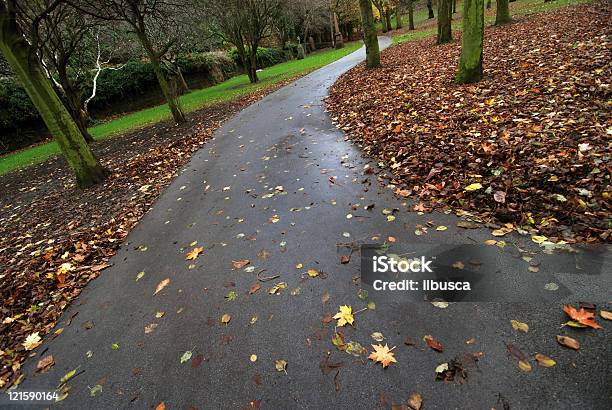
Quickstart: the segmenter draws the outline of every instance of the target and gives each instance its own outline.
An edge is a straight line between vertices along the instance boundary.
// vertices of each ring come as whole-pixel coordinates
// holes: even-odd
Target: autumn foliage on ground
[[[287,83],[286,81],[274,87],[242,98],[234,102],[204,109],[193,116],[186,125],[179,127],[166,123],[145,129],[130,135],[96,144],[93,148],[105,167],[113,172],[105,182],[87,190],[75,189],[72,175],[63,162],[57,159],[0,177],[0,328],[0,389],[18,381],[20,365],[31,350],[40,343],[40,339],[51,331],[60,315],[88,282],[100,274],[131,229],[148,210],[164,188],[173,180],[180,168],[188,162],[192,153],[200,149],[222,122],[234,115],[246,106]]]
[[[383,69],[368,70],[362,65],[343,76],[332,89],[328,105],[334,119],[355,141],[363,145],[366,153],[384,163],[393,173],[393,183],[402,188],[398,192],[417,201],[419,210],[450,207],[460,214],[470,213],[478,220],[548,236],[553,240],[584,241],[606,241],[610,239],[610,159],[612,136],[610,109],[612,66],[610,55],[611,15],[607,4],[597,3],[517,19],[513,24],[486,28],[484,53],[485,69],[483,81],[470,85],[453,84],[460,51],[459,32],[451,44],[436,47],[434,38],[396,45],[382,54]]]

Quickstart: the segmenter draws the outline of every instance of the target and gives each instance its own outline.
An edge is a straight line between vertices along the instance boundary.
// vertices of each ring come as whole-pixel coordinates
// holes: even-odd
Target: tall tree
[[[460,61],[456,78],[456,82],[460,84],[477,82],[482,78],[483,72],[483,52],[484,30],[484,0],[463,0],[463,29],[461,51]]]
[[[412,0],[407,0],[408,13],[409,23],[409,30],[415,30],[414,19],[414,1]]]
[[[174,0],[65,0],[78,9],[100,19],[122,23],[126,24],[139,40],[149,59],[163,95],[167,103],[175,122],[179,124],[186,121],[185,116],[179,103],[176,88],[170,82],[166,71],[162,66],[162,60],[178,40],[173,34],[180,22],[176,17],[185,11],[186,1]]]
[[[438,0],[438,10],[437,33],[437,44],[443,44],[452,41],[452,29],[451,25],[452,17],[452,0]]]
[[[426,3],[428,10],[428,19],[432,19],[436,16],[434,16],[433,5],[433,0],[427,0],[427,3]]]
[[[399,31],[403,26],[402,16],[403,8],[403,4],[402,0],[395,0],[395,4],[394,2],[395,7],[396,27]]]
[[[60,92],[61,97],[84,137],[87,142],[94,142],[88,131],[88,116],[85,111],[80,84],[76,84],[75,77],[79,77],[84,80],[94,65],[94,59],[90,54],[96,53],[92,49],[96,49],[94,30],[99,29],[97,22],[92,18],[65,4],[61,3],[50,12],[44,13],[49,3],[44,1],[22,2],[21,7],[31,34],[29,37],[35,39],[33,45],[38,48],[38,53],[44,68],[49,71],[48,75]]]
[[[374,19],[371,0],[359,0],[360,9],[362,18],[362,26],[364,37],[364,41],[366,49],[366,66],[369,68],[375,68],[380,66],[380,53],[377,36],[377,31]]]
[[[272,21],[281,10],[281,0],[201,0],[204,12],[208,19],[212,33],[225,41],[234,45],[246,70],[251,83],[258,83],[257,68],[257,51],[263,39],[271,34]]]
[[[31,39],[27,40],[18,24],[20,18],[16,0],[0,0],[0,50],[16,74],[49,130],[57,142],[68,164],[75,174],[77,185],[81,187],[86,187],[102,181],[107,173],[94,156],[78,127],[58,96],[44,70],[37,54],[38,50]],[[60,4],[60,0],[54,0],[48,2],[42,13],[50,13]]]
[[[510,22],[511,18],[509,8],[509,0],[496,0],[497,4],[495,25],[505,24]]]
[[[391,29],[387,24],[387,20],[385,14],[385,0],[372,0],[372,2],[376,8],[379,14],[382,27],[382,32],[385,33]]]

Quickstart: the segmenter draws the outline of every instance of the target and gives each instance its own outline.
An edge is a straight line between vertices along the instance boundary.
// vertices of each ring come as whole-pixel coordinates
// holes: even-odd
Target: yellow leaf
[[[254,363],[255,362],[256,362],[258,357],[256,356],[258,355],[252,354],[250,357],[250,361]]]
[[[612,320],[612,312],[602,310],[601,312],[600,310],[600,316],[605,319],[608,320]]]
[[[22,344],[26,350],[32,350],[39,346],[42,342],[39,332],[34,332],[26,337],[25,341]]]
[[[496,240],[490,239],[491,240],[486,240],[484,243],[487,245],[491,246],[496,244],[497,242]]]
[[[556,365],[556,361],[549,357],[545,355],[539,353],[535,355],[535,358],[539,365],[543,367],[552,367]]]
[[[445,231],[449,228],[446,226],[439,226],[435,229],[438,231]]]
[[[538,244],[542,244],[544,242],[548,239],[546,236],[540,236],[536,235],[531,237],[532,241]]]
[[[478,183],[473,183],[464,188],[465,191],[475,191],[480,189],[483,187],[482,184]]]
[[[186,260],[192,260],[196,259],[199,255],[199,254],[203,252],[204,248],[202,247],[196,247],[186,254]]]
[[[309,269],[308,271],[308,275],[313,278],[318,276],[320,273],[317,271],[313,269]]]
[[[280,359],[281,360],[276,360],[275,365],[276,370],[280,372],[286,372],[287,362],[287,361]]]
[[[332,318],[337,319],[337,326],[345,326],[348,322],[348,324],[353,325],[354,321],[354,317],[352,313],[352,307],[350,306],[344,305],[339,307],[339,312]]]
[[[525,360],[519,360],[518,365],[518,366],[522,371],[526,372],[530,372],[532,369],[532,368],[529,362]]]
[[[511,320],[512,327],[516,330],[519,330],[525,333],[527,333],[529,329],[529,328],[528,324],[515,320]]]
[[[374,351],[367,357],[376,362],[380,362],[383,368],[387,367],[392,363],[397,363],[396,358],[395,360],[394,355],[389,348],[386,343],[385,346],[379,345],[372,345]]]

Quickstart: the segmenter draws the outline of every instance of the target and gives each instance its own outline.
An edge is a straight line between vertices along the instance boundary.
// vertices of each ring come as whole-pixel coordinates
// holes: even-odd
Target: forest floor
[[[402,196],[415,199],[417,210],[451,209],[459,215],[470,213],[483,222],[498,224],[497,237],[515,231],[548,237],[553,241],[583,242],[608,241],[611,231],[610,210],[610,153],[612,137],[612,118],[610,111],[612,64],[610,57],[610,13],[606,5],[599,3],[519,19],[517,23],[487,28],[485,37],[484,78],[477,84],[457,85],[453,82],[460,53],[460,39],[438,47],[431,38],[396,45],[382,53],[382,69],[368,70],[361,66],[344,75],[333,88],[327,105],[339,126],[364,147],[365,152],[385,164],[394,174],[393,182]]]
[[[96,277],[130,231],[195,152],[207,142],[219,126],[246,107],[287,84],[290,80],[286,80],[271,87],[248,95],[232,102],[211,106],[188,115],[188,122],[180,128],[168,121],[122,136],[120,140],[110,139],[96,143],[93,149],[103,165],[113,172],[105,182],[87,190],[76,189],[72,176],[63,159],[59,157],[0,176],[0,298],[1,302],[0,315],[4,320],[0,323],[0,387],[14,381],[26,353],[21,345],[27,335],[35,329],[44,334],[49,330],[66,307],[89,281]],[[71,262],[79,265],[75,272],[67,272],[59,287],[54,274],[62,264]]]

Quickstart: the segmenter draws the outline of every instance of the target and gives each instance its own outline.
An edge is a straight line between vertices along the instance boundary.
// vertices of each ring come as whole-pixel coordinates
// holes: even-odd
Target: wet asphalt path
[[[339,305],[351,305],[355,311],[364,308],[370,298],[359,299],[359,257],[354,252],[349,264],[339,264],[340,255],[350,252],[338,243],[382,241],[390,235],[402,243],[419,242],[481,243],[491,238],[489,229],[458,229],[456,216],[436,213],[420,215],[406,210],[410,205],[393,196],[393,190],[379,184],[375,175],[362,175],[366,160],[333,124],[324,109],[324,97],[338,76],[365,58],[363,49],[285,87],[249,107],[217,131],[214,139],[204,146],[133,231],[106,271],[87,287],[58,324],[64,333],[36,349],[53,355],[56,363],[46,374],[33,374],[39,355],[26,363],[27,378],[18,389],[25,391],[54,390],[66,373],[76,368],[67,399],[51,407],[77,409],[151,409],[164,402],[167,409],[238,409],[260,399],[261,408],[289,409],[306,408],[370,409],[404,403],[413,391],[422,394],[425,409],[502,409],[504,402],[514,409],[605,409],[611,398],[609,322],[599,331],[558,327],[565,319],[559,302],[543,304],[529,303],[456,303],[443,310],[427,302],[411,303],[376,297],[376,309],[355,314],[355,326],[343,329],[345,341],[357,341],[370,350],[372,332],[382,332],[399,362],[384,370],[366,356],[351,356],[331,344],[335,321],[323,324],[326,313],[336,314]],[[483,351],[476,366],[467,368],[467,378],[462,383],[435,381],[435,367],[459,355]],[[524,261],[503,257],[499,265],[508,273],[504,286],[528,296],[535,290]],[[532,372],[521,372],[505,343],[515,344],[531,359]],[[583,344],[578,352],[557,345],[556,334],[572,335]],[[554,368],[539,367],[533,359],[534,353],[546,353],[558,362]],[[429,349],[421,340],[429,333],[445,345],[443,354]],[[527,335],[511,328],[511,318],[529,323]],[[191,262],[184,255],[196,246],[204,247],[203,253]],[[416,225],[434,221],[425,235],[414,235]],[[324,373],[319,365],[329,355],[328,362],[342,365]],[[400,208],[391,223],[381,211],[385,208]],[[268,293],[279,281],[288,285],[277,294]],[[275,360],[286,360],[286,372],[275,370]],[[607,288],[593,291],[592,297],[610,296]],[[154,296],[155,287],[166,278],[171,281]],[[237,269],[231,261],[250,260],[248,265]],[[324,273],[316,277],[308,277],[308,268]],[[192,357],[181,364],[185,351],[192,351]],[[262,287],[251,295],[248,290],[256,283]],[[223,314],[231,315],[229,323],[221,324]],[[417,346],[403,344],[409,336]],[[436,231],[438,225],[449,226],[447,231]],[[391,41],[382,37],[381,44],[386,47]],[[227,300],[232,290],[237,298]],[[371,211],[363,207],[375,203]]]

